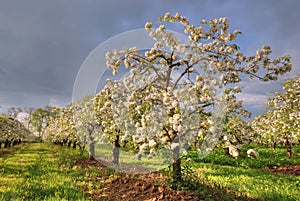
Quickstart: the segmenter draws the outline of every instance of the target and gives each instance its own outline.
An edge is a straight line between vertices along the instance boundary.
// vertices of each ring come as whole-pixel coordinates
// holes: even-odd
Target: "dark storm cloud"
[[[300,2],[296,0],[284,1],[277,1],[269,0],[265,1],[215,0],[194,0],[186,1],[174,0],[168,1],[156,0],[152,1],[132,0],[121,1],[117,0],[48,0],[34,0],[21,1],[13,0],[7,1],[1,0],[0,5],[0,105],[10,106],[15,105],[30,106],[45,105],[53,102],[57,104],[70,102],[74,80],[82,62],[95,47],[109,38],[122,32],[143,27],[145,22],[150,21],[157,22],[158,17],[168,11],[172,13],[178,12],[188,17],[192,23],[198,24],[202,18],[209,18],[228,16],[232,25],[232,29],[239,29],[244,33],[237,42],[241,45],[243,51],[254,54],[256,49],[265,43],[273,47],[274,55],[291,54],[295,67],[292,74],[299,71],[300,57],[298,49],[300,41],[300,26],[298,25]],[[266,90],[280,89],[279,81],[262,87],[246,80],[241,84],[244,84],[245,93],[249,96],[259,94],[261,98],[267,94]],[[178,26],[172,26],[169,28],[178,30]]]
[[[106,39],[124,31],[143,27],[146,20],[146,16],[152,16],[150,20],[157,21],[157,16],[163,13],[155,14],[150,12],[151,2],[132,1],[112,1],[22,1],[9,1],[5,2],[1,2],[0,11],[0,67],[1,65],[0,86],[1,96],[10,97],[3,100],[15,99],[14,100],[3,104],[24,104],[23,98],[16,98],[17,94],[30,93],[31,96],[52,98],[56,94],[65,94],[65,99],[70,99],[74,80],[77,72],[81,64],[90,51]],[[26,105],[36,104],[43,100],[38,97],[36,101],[34,99]]]

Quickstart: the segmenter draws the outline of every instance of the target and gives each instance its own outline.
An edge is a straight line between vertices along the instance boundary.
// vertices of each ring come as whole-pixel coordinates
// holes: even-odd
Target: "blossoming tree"
[[[78,137],[74,119],[74,111],[73,113],[74,106],[73,104],[69,104],[66,108],[63,108],[59,109],[59,114],[50,118],[49,124],[46,129],[45,131],[45,135],[43,137],[44,140],[51,141],[51,142],[63,145],[65,144],[69,147],[72,145],[74,149],[78,146],[82,148],[79,142],[79,137]]]
[[[90,156],[89,156],[91,160],[94,160],[95,154],[95,144],[99,137],[100,129],[99,125],[96,118],[95,113],[93,96],[87,96],[82,99],[77,101],[74,105],[74,109],[73,109],[75,128],[79,139],[86,147],[88,144],[88,148]]]
[[[114,82],[112,82],[108,81],[107,85],[95,96],[94,100],[94,104],[95,108],[94,107],[96,117],[98,122],[101,126],[102,133],[98,136],[99,140],[102,141],[108,140],[113,146],[113,158],[112,160],[114,165],[118,165],[119,163],[120,141],[121,136],[125,135],[124,134],[119,127],[118,127],[114,118],[115,117],[113,112],[112,111],[112,92],[114,88]]]
[[[41,138],[49,124],[50,120],[58,114],[57,112],[58,112],[55,107],[47,106],[44,108],[39,108],[35,109],[33,113],[31,115],[31,123],[35,131],[37,131],[40,138]]]
[[[8,117],[0,115],[0,149],[3,142],[4,144],[5,149],[6,148],[11,146],[11,144],[14,145],[20,143],[22,139],[26,138],[30,133],[30,132],[22,123],[15,119],[11,117]]]
[[[225,121],[223,137],[223,141],[221,141],[225,144],[226,148],[226,153],[235,158],[237,158],[241,149],[244,144],[248,144],[253,141],[255,137],[254,133],[251,128],[250,122],[243,120],[241,115],[233,114],[229,114]]]
[[[258,137],[255,141],[256,143],[261,144],[267,145],[272,147],[273,151],[274,151],[278,142],[280,142],[279,137],[275,131],[274,129],[275,127],[275,123],[272,119],[274,115],[273,116],[273,111],[270,111],[266,114],[262,114],[257,116],[252,120],[251,125],[251,126],[255,133],[257,133]]]
[[[233,42],[241,32],[237,30],[230,32],[229,27],[229,22],[227,18],[214,19],[210,21],[202,20],[199,26],[192,25],[187,19],[179,14],[173,15],[167,13],[159,19],[162,24],[157,28],[153,28],[152,23],[146,23],[145,28],[155,42],[154,46],[143,54],[135,47],[131,47],[124,50],[113,50],[106,54],[106,64],[116,75],[122,64],[130,70],[130,74],[125,77],[119,87],[108,85],[104,91],[111,93],[108,97],[103,97],[102,105],[98,109],[106,109],[110,110],[104,118],[111,123],[109,127],[111,135],[118,136],[114,133],[122,133],[138,145],[142,154],[147,150],[151,152],[167,147],[172,151],[173,177],[175,181],[181,180],[180,150],[186,149],[196,136],[202,135],[201,130],[204,125],[208,125],[208,134],[204,144],[206,149],[215,144],[224,121],[222,115],[239,108],[240,104],[235,99],[234,90],[224,91],[224,85],[228,88],[241,80],[240,74],[247,74],[252,78],[257,78],[263,81],[276,80],[278,76],[291,70],[290,58],[286,56],[272,60],[268,57],[272,52],[270,46],[264,46],[253,56],[247,56],[240,52],[238,45]],[[168,23],[177,23],[182,25],[188,41],[180,40],[172,33],[168,31],[164,25]],[[100,92],[99,96],[108,96],[106,92]],[[124,115],[114,115],[116,111],[120,112]]]
[[[292,143],[296,143],[300,138],[300,77],[299,75],[294,79],[287,79],[283,84],[284,93],[276,92],[274,97],[269,99],[268,103],[268,107],[267,114],[262,115],[255,118],[253,122],[253,126],[256,132],[260,134],[261,138],[264,142],[271,142],[274,149],[277,142],[278,143],[284,143],[286,147],[288,156],[292,157]]]

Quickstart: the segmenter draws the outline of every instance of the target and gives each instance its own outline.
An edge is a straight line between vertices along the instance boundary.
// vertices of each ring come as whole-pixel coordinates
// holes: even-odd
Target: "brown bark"
[[[10,146],[10,142],[7,138],[4,145],[4,148],[9,148]]]
[[[114,165],[118,165],[119,163],[119,152],[120,146],[119,139],[119,135],[117,135],[115,141],[113,143],[113,163]]]
[[[89,159],[91,160],[95,160],[95,143],[93,142],[91,142],[89,146]]]
[[[173,175],[173,180],[176,184],[177,183],[182,181],[181,164],[180,154],[179,150],[180,152],[180,148],[178,145],[177,147],[173,149],[172,154],[172,159]],[[177,138],[176,137],[173,141],[173,143],[179,143],[179,139]]]
[[[72,142],[73,141],[69,141],[67,145],[69,148],[71,146]]]
[[[289,157],[292,157],[292,149],[290,141],[289,142],[287,135],[285,138],[285,143],[287,154]]]
[[[276,145],[277,145],[275,141],[273,144],[272,142],[272,149],[275,150],[276,149]]]

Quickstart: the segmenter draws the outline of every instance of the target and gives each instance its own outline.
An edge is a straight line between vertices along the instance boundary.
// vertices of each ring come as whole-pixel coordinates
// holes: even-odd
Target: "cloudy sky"
[[[272,46],[274,57],[288,54],[292,56],[293,71],[280,80],[266,84],[255,81],[249,82],[248,80],[243,82],[244,90],[243,99],[246,107],[255,114],[263,111],[265,100],[271,90],[280,90],[280,83],[284,78],[291,77],[300,72],[300,22],[300,1],[296,0],[283,1],[265,0],[191,0],[187,1],[171,0],[67,0],[0,0],[0,105],[3,111],[12,106],[27,106],[42,107],[49,104],[60,106],[72,101],[72,91],[76,76],[82,64],[91,51],[103,42],[120,33],[144,27],[145,22],[150,21],[157,22],[158,17],[167,12],[174,13],[178,12],[187,17],[193,23],[198,24],[202,18],[208,19],[222,17],[226,17],[230,19],[232,29],[240,29],[243,33],[237,41],[245,53],[252,54],[264,44]]]

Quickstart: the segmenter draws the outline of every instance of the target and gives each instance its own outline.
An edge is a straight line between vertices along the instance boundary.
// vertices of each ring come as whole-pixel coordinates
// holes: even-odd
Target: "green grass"
[[[25,142],[24,144],[24,142],[18,145],[13,146],[8,148],[5,148],[1,147],[0,152],[0,160],[1,160],[8,155],[15,152],[16,151],[29,143]]]
[[[32,143],[26,145],[13,148],[1,159],[0,166],[0,200],[8,201],[9,200],[47,200],[51,201],[72,200],[90,200],[108,183],[113,179],[123,174],[115,173],[112,169],[96,166],[92,166],[82,167],[77,165],[77,162],[88,159],[88,151],[76,150],[71,148],[59,146],[48,143]],[[103,196],[101,200],[105,200],[105,196]]]
[[[136,168],[140,169],[144,168],[146,172],[153,171],[157,171],[168,167],[170,163],[165,159],[170,159],[170,157],[165,157],[171,155],[171,151],[164,150],[163,154],[162,151],[158,152],[153,158],[149,159],[147,158],[147,154],[144,155],[141,159],[142,160],[137,160],[135,156],[137,154],[131,151],[123,150],[121,147],[119,158],[120,164],[118,167],[114,167],[114,168],[118,168],[118,171],[131,172],[128,168],[128,167],[132,169],[132,171],[136,171]],[[95,156],[98,160],[107,162],[108,166],[112,167],[114,166],[110,163],[112,160],[112,156],[113,158],[112,151],[113,149],[111,144],[103,144],[99,145],[96,145],[95,150]]]
[[[3,159],[0,165],[0,200],[85,200],[83,193],[79,191],[75,182],[75,178],[65,173],[71,170],[67,167],[62,167],[58,164],[62,162],[55,154],[60,153],[53,145],[41,143],[34,143],[26,146],[11,154]]]
[[[76,150],[47,143],[33,143],[22,146],[17,146],[10,149],[4,150],[0,162],[0,200],[83,200],[96,199],[107,200],[109,195],[101,195],[102,190],[110,181],[125,174],[116,173],[113,169],[94,166],[81,167],[75,162],[89,158],[87,151]],[[193,161],[187,162],[183,162],[183,171],[184,183],[177,189],[188,190],[192,190],[200,194],[206,200],[247,200],[251,198],[262,200],[300,200],[300,178],[298,177],[272,173],[264,170],[264,166],[274,167],[300,164],[299,147],[294,148],[294,157],[288,158],[285,154],[285,150],[282,146],[273,152],[268,147],[256,146],[248,146],[243,149],[240,157],[236,160],[225,155],[222,149],[217,149],[211,153],[204,159],[199,159],[197,152],[190,152],[187,157],[193,158]],[[257,159],[248,158],[245,153],[248,148],[253,148],[259,151],[260,155]],[[167,169],[160,171],[160,175],[170,176],[171,174]],[[124,162],[131,163],[136,163],[135,159],[128,156]],[[103,153],[111,154],[111,150],[109,148],[99,151]],[[161,183],[164,185],[172,185],[171,181]],[[137,163],[141,163],[144,161],[148,162],[148,159],[143,159]]]
[[[191,157],[194,161],[199,162],[210,163],[220,165],[227,165],[239,167],[252,168],[261,168],[265,167],[274,168],[281,166],[290,165],[300,165],[300,147],[293,147],[293,157],[291,158],[287,157],[285,150],[285,147],[279,147],[273,151],[270,147],[262,146],[248,145],[244,146],[240,153],[239,159],[230,158],[229,156],[225,155],[223,149],[219,148],[216,149],[204,158],[200,160],[198,153],[194,151],[189,152],[189,155],[185,158]],[[251,158],[248,158],[246,152],[251,148],[259,152],[259,157],[255,159]]]
[[[238,195],[241,194],[246,196],[263,200],[300,200],[300,178],[298,177],[279,174],[275,174],[269,171],[264,170],[264,167],[274,168],[275,167],[290,165],[300,165],[300,147],[294,147],[294,156],[290,158],[286,156],[284,147],[280,147],[273,152],[270,148],[261,146],[247,146],[242,151],[240,157],[236,160],[224,154],[223,149],[216,149],[205,158],[201,160],[196,152],[190,152],[188,156],[194,160],[194,162],[187,162],[192,168],[197,178],[211,187],[217,187],[225,190],[228,192],[233,192]],[[253,148],[259,152],[260,156],[257,158],[249,158],[245,155],[248,148]]]
[[[194,169],[197,173],[199,178],[207,182],[207,184],[225,189],[229,192],[232,191],[238,194],[246,195],[250,197],[259,198],[263,200],[300,200],[300,183],[299,178],[291,176],[277,174],[273,174],[269,172],[265,172],[259,169],[246,169],[242,167],[225,166],[208,164],[201,164],[197,163],[199,164],[194,164]]]
[[[65,177],[71,177],[79,190],[79,191],[83,192],[85,197],[93,200],[95,195],[98,195],[102,188],[108,183],[115,178],[124,174],[115,172],[113,169],[102,167],[95,166],[91,166],[87,165],[86,167],[82,167],[76,164],[76,162],[89,159],[88,151],[75,150],[65,147],[51,145],[52,149],[56,152],[55,155],[58,160],[58,166],[63,170]],[[101,200],[106,200],[105,195],[103,195]]]
[[[2,200],[37,200],[46,199],[50,200],[57,199],[66,200],[69,198],[80,198],[76,190],[69,179],[61,176],[60,171],[56,165],[56,160],[53,154],[47,148],[44,144],[32,144],[23,148],[12,155],[8,156],[1,164],[1,183],[5,183],[5,188],[0,188],[1,196],[0,194]],[[68,189],[61,187],[69,185]]]

